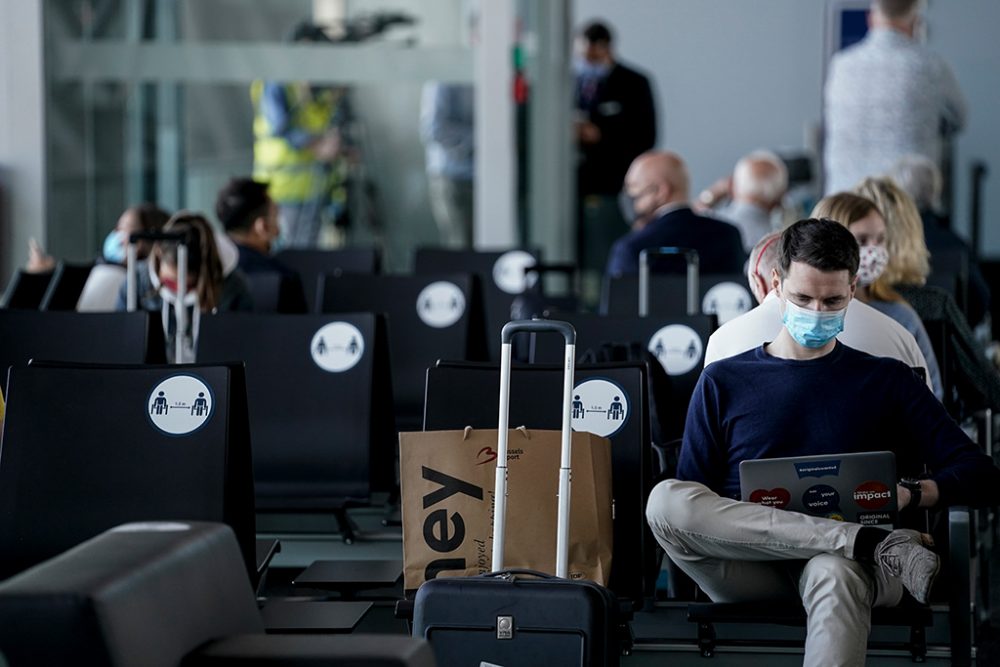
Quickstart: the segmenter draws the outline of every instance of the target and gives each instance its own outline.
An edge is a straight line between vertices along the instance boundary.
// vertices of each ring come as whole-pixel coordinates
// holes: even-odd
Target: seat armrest
[[[949,621],[951,637],[952,665],[970,665],[972,649],[972,588],[973,584],[972,569],[972,515],[968,507],[961,506],[949,507],[948,522],[949,550],[948,561],[950,583],[949,600]]]

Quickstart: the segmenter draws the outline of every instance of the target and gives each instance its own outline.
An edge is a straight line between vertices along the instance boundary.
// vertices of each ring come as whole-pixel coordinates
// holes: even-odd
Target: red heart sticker
[[[770,489],[772,490],[759,489],[752,492],[749,497],[749,501],[755,503],[780,509],[784,509],[789,503],[791,498],[790,493],[787,489],[782,488]]]

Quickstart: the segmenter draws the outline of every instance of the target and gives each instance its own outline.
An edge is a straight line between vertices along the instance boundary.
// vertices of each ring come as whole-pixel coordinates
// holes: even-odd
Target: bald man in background
[[[783,328],[781,302],[773,290],[779,259],[779,239],[782,232],[771,232],[760,239],[751,251],[747,267],[748,284],[759,306],[725,323],[710,336],[705,354],[705,366],[715,361],[737,355],[774,340]],[[848,304],[843,331],[836,337],[843,344],[874,356],[898,359],[912,368],[922,368],[927,386],[931,386],[925,358],[912,334],[894,320],[857,299],[851,299]]]
[[[639,252],[646,248],[671,246],[695,249],[699,255],[701,273],[739,273],[743,271],[745,256],[739,230],[731,224],[696,214],[689,205],[689,177],[686,165],[678,154],[667,151],[651,151],[642,154],[633,161],[625,177],[624,191],[631,200],[636,217],[632,231],[616,241],[610,251],[606,272],[610,277],[637,273]]]

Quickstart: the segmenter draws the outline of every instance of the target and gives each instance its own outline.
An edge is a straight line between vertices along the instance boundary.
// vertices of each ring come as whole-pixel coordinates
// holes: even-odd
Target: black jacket
[[[622,188],[624,177],[632,161],[640,154],[653,148],[656,142],[656,115],[650,83],[644,75],[617,62],[608,74],[599,84],[593,99],[588,103],[583,100],[579,80],[576,91],[576,108],[600,129],[601,139],[597,144],[581,145],[581,157],[578,170],[578,191],[580,195],[593,194],[618,194]]]

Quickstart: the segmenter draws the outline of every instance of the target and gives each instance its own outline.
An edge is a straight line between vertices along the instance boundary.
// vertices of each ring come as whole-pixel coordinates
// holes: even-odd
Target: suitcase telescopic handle
[[[698,303],[699,283],[699,256],[697,251],[691,248],[671,247],[659,247],[657,248],[647,248],[640,251],[639,256],[639,287],[639,316],[644,317],[648,315],[649,309],[649,286],[650,274],[649,261],[650,257],[675,256],[682,256],[686,259],[687,273],[687,315],[697,315],[699,311]]]
[[[558,495],[556,576],[563,578],[568,576],[570,485],[572,442],[571,408],[574,379],[576,332],[571,323],[555,320],[520,320],[507,323],[501,333],[500,397],[499,404],[497,458],[494,499],[495,506],[492,563],[492,571],[503,571],[505,536],[507,487],[507,461],[509,414],[509,393],[511,369],[511,341],[514,334],[520,332],[557,332],[565,338],[565,344],[560,465]]]
[[[501,333],[501,344],[510,344],[514,334],[521,332],[537,333],[542,332],[553,332],[560,333],[564,338],[567,345],[575,345],[576,335],[574,327],[567,322],[552,320],[533,319],[535,320],[522,320],[512,321],[503,326]]]
[[[183,355],[183,332],[187,330],[185,298],[187,289],[188,253],[187,245],[191,242],[189,232],[138,231],[129,234],[129,241],[126,251],[126,273],[127,277],[126,296],[127,311],[134,312],[138,307],[138,297],[135,272],[135,267],[138,260],[136,243],[141,240],[174,242],[178,243],[177,258],[177,273],[178,277],[177,296],[174,307],[176,321],[175,350],[175,363],[180,363]]]

